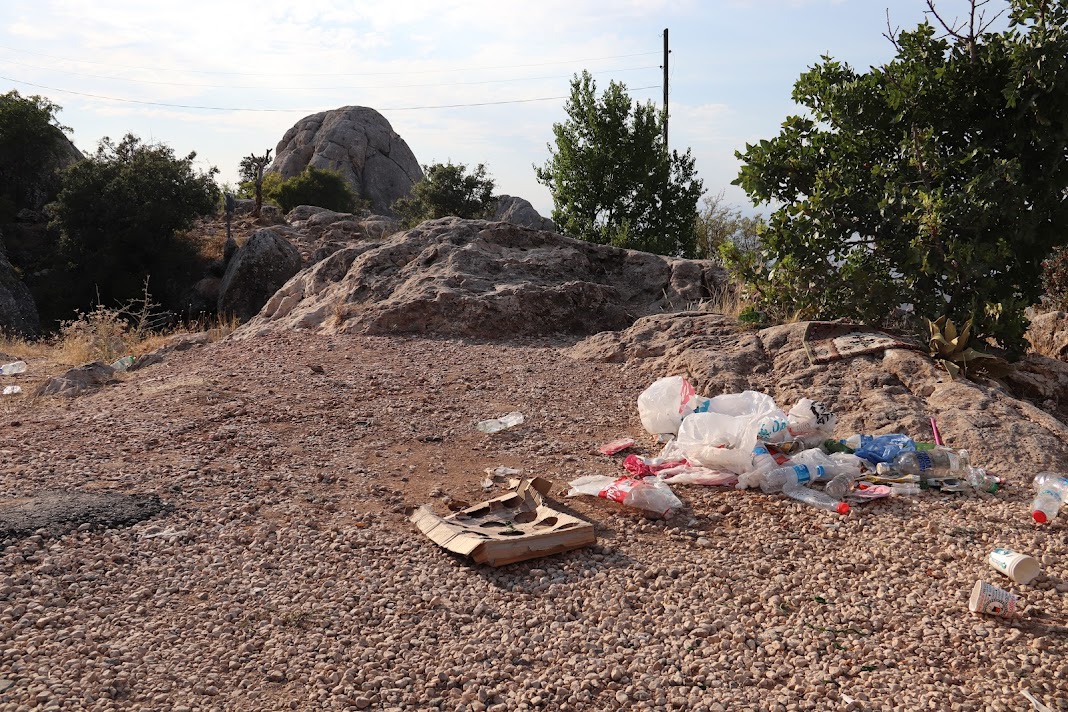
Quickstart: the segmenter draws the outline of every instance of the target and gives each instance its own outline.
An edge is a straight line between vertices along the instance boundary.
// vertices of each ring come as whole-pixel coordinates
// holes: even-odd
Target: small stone
[[[359,709],[366,709],[371,705],[369,698],[361,696],[356,698],[354,702],[355,706]]]
[[[628,703],[630,699],[626,692],[621,690],[616,693],[615,698],[619,704],[624,705]]]
[[[711,548],[713,544],[711,540],[705,537],[699,537],[697,540],[697,545],[703,548]]]
[[[279,670],[275,669],[271,669],[266,675],[268,681],[274,683],[280,683],[285,681],[285,677],[284,673]]]

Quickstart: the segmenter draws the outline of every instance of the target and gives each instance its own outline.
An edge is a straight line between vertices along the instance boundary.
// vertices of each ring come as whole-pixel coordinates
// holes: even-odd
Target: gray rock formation
[[[83,366],[71,369],[62,375],[48,379],[36,389],[35,396],[59,395],[72,398],[98,386],[105,384],[112,379],[115,373],[115,369],[102,361],[98,361]]]
[[[584,242],[553,233],[528,229],[507,223],[444,218],[392,235],[379,242],[369,240],[337,252],[295,277],[274,295],[261,313],[242,330],[243,335],[300,328],[323,332],[418,333],[495,338],[556,333],[588,334],[607,329],[624,328],[641,315],[679,309],[708,296],[727,279],[722,269],[707,261],[682,260]]]
[[[360,196],[370,200],[374,212],[392,216],[391,206],[397,199],[408,195],[411,187],[423,177],[422,170],[412,151],[381,114],[368,107],[346,106],[335,110],[322,112],[303,118],[288,130],[276,148],[274,161],[268,170],[280,173],[284,179],[293,177],[309,166],[321,169],[337,170]]]
[[[256,314],[260,309],[282,285],[301,269],[301,257],[299,251],[274,229],[267,228],[258,231],[241,246],[230,261],[220,285],[217,310],[220,315],[234,315],[242,321],[246,321]]]
[[[3,245],[3,236],[0,234],[0,331],[27,336],[38,334],[40,326],[38,314],[34,300],[29,290],[21,280],[6,256]]]
[[[805,322],[776,326],[757,331],[740,329],[735,318],[710,313],[688,312],[645,317],[623,332],[595,334],[568,351],[573,358],[629,364],[650,378],[677,374],[686,376],[700,393],[709,396],[752,389],[766,393],[787,409],[803,396],[826,403],[838,417],[837,433],[907,433],[919,439],[932,437],[928,418],[934,416],[948,445],[982,453],[976,464],[996,473],[1017,470],[1026,461],[1028,470],[1061,469],[1068,454],[1068,427],[1062,421],[1068,413],[1068,364],[1041,357],[1028,357],[1019,364],[1016,371],[1000,381],[954,380],[922,351],[895,349],[811,366],[802,343]]]
[[[493,220],[508,222],[525,227],[552,232],[557,232],[558,228],[551,219],[542,217],[536,210],[529,201],[519,197],[503,195],[498,198],[497,207],[493,216]]]

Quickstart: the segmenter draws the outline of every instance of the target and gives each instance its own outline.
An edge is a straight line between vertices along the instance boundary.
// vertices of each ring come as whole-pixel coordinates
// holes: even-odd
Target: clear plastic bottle
[[[818,466],[812,470],[806,465],[787,465],[763,474],[760,480],[760,486],[763,492],[768,493],[780,492],[791,486],[804,485],[811,481],[814,474],[817,478],[824,475],[823,468]]]
[[[800,485],[788,485],[782,490],[785,494],[795,500],[811,506],[845,515],[850,511],[850,505],[834,498],[823,492]]]
[[[1035,477],[1034,482],[1037,493],[1032,505],[1032,516],[1035,521],[1041,524],[1049,523],[1056,517],[1060,507],[1068,495],[1068,477],[1057,473],[1049,472],[1042,472]]]
[[[998,490],[999,484],[998,480],[989,476],[983,468],[972,467],[970,465],[967,469],[966,479],[971,486],[979,491],[990,493],[994,493]]]
[[[829,480],[824,487],[824,492],[832,497],[840,499],[850,492],[853,488],[858,476],[850,472],[843,472],[836,475]]]
[[[14,375],[23,373],[27,371],[28,367],[27,362],[20,360],[11,363],[0,365],[0,375]]]
[[[768,473],[779,467],[774,457],[763,443],[758,442],[752,451],[753,459],[753,466],[756,471],[763,473]]]
[[[908,475],[919,475],[922,481],[930,477],[957,475],[967,471],[970,465],[969,458],[967,450],[953,450],[946,448],[937,447],[930,450],[922,451],[908,451],[902,452],[895,456],[891,462],[877,464],[877,472],[881,475],[903,474]]]
[[[893,483],[890,485],[891,491],[890,495],[894,497],[903,496],[915,496],[921,493],[920,485],[908,483]]]
[[[478,422],[475,427],[480,431],[486,433],[494,433],[502,431],[523,423],[524,419],[524,415],[516,410],[501,417]]]

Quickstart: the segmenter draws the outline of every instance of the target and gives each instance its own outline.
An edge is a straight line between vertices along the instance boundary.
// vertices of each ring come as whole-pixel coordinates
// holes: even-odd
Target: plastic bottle
[[[931,477],[956,475],[967,471],[970,465],[967,449],[956,451],[946,448],[936,448],[925,451],[907,451],[899,453],[889,463],[879,463],[876,471],[881,475],[896,474],[919,475],[922,481]]]
[[[1051,522],[1056,516],[1062,503],[1068,496],[1068,477],[1052,472],[1042,472],[1035,477],[1034,482],[1037,493],[1032,505],[1032,517],[1038,523],[1043,524]]]
[[[769,473],[779,467],[774,457],[763,443],[757,443],[752,452],[754,469],[762,473]]]
[[[8,364],[0,365],[0,375],[11,375],[20,374],[26,372],[28,367],[27,362],[20,360]]]
[[[970,465],[967,469],[966,479],[971,486],[979,491],[993,493],[997,491],[999,486],[999,481],[989,476],[983,468],[971,467]]]
[[[760,486],[763,492],[768,493],[780,492],[790,486],[805,485],[813,479],[813,473],[817,478],[824,475],[823,467],[818,466],[812,470],[806,465],[787,465],[763,474],[760,480]]]
[[[891,492],[891,496],[915,496],[921,493],[920,485],[908,483],[892,483],[890,486]]]
[[[799,485],[788,485],[782,490],[785,494],[793,499],[811,506],[845,515],[850,511],[850,505],[832,497],[824,492],[813,490],[807,487]]]

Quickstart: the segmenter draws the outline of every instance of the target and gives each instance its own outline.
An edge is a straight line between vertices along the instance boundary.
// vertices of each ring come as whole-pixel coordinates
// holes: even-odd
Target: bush
[[[268,189],[269,181],[279,174],[271,173],[265,174],[263,180],[264,197],[275,200],[285,213],[300,205],[310,205],[340,212],[352,212],[357,209],[357,200],[351,189],[339,172],[308,166],[302,173],[285,180],[278,182],[276,194],[273,187]]]
[[[165,144],[146,144],[130,133],[117,144],[104,137],[95,155],[68,168],[62,175],[62,187],[55,202],[49,206],[53,226],[60,230],[60,250],[72,281],[66,287],[75,304],[86,308],[96,303],[122,302],[136,297],[150,273],[156,284],[166,286],[186,246],[175,233],[192,228],[197,217],[213,213],[219,196],[214,167],[205,173],[193,171],[194,152],[181,159]]]
[[[55,118],[59,106],[40,96],[23,97],[15,90],[0,95],[0,223],[12,221],[21,208],[39,209],[44,201],[51,198],[56,187],[54,176],[65,141],[63,132],[71,129],[59,125]]]
[[[404,226],[410,228],[426,220],[452,216],[469,219],[489,217],[494,207],[493,191],[496,183],[487,176],[484,164],[479,164],[472,173],[468,174],[466,164],[454,164],[450,161],[444,164],[440,163],[424,166],[425,177],[412,188],[410,196],[397,200],[392,207]]]
[[[283,179],[280,173],[274,172],[268,172],[263,175],[261,186],[261,194],[264,202],[271,203],[279,205],[279,194]],[[242,181],[239,185],[236,197],[251,199],[255,199],[255,186],[254,181]]]
[[[1042,302],[1043,306],[1053,310],[1063,311],[1068,310],[1068,248],[1061,246],[1053,250],[1049,258],[1044,261],[1042,267],[1042,284],[1044,291]]]

